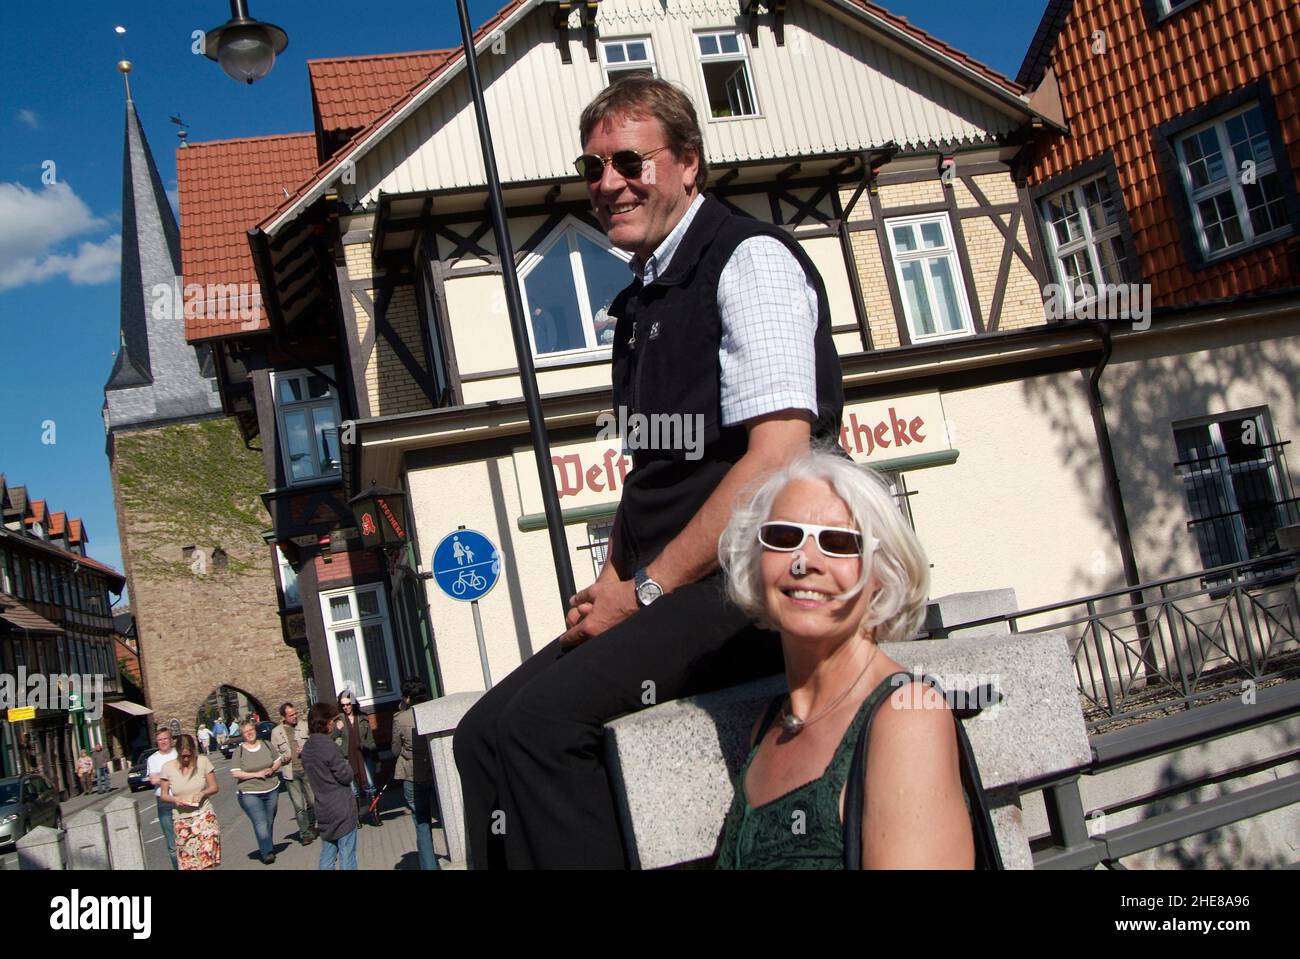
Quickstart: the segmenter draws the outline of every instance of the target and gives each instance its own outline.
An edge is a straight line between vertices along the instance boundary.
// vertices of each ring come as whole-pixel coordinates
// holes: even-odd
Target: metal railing
[[[1295,552],[1285,552],[1242,563],[1232,564],[961,624],[953,629],[1003,622],[1014,632],[1062,631],[1067,633],[1089,733],[1136,718],[1175,711],[1240,690],[1247,680],[1257,684],[1300,674],[1300,597]]]

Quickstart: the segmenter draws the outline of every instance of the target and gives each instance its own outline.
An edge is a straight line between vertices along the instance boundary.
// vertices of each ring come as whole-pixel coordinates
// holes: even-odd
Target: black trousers
[[[628,864],[604,759],[603,724],[620,715],[685,696],[711,691],[780,672],[783,667],[779,636],[755,627],[726,599],[716,575],[670,593],[618,625],[567,652],[556,641],[544,647],[493,688],[463,718],[454,736],[454,751],[462,782],[470,863],[475,868],[627,868]]]

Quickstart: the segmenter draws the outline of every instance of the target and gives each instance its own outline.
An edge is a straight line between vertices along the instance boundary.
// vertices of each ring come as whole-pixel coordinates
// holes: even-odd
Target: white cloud
[[[86,285],[108,282],[116,276],[120,257],[120,235],[113,235],[101,241],[79,240],[75,252],[60,252],[54,249],[58,245],[107,228],[106,220],[94,216],[89,208],[66,183],[54,183],[37,192],[19,183],[0,183],[0,290],[41,282],[57,276],[66,276],[73,284]]]
[[[20,108],[17,112],[16,116],[17,120],[32,129],[39,129],[39,120],[35,112],[26,108]]]

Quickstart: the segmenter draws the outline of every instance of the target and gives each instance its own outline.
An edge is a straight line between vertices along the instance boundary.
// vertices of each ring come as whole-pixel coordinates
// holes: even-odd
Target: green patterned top
[[[717,869],[843,870],[843,844],[840,800],[861,728],[876,703],[899,686],[893,675],[879,684],[856,712],[823,775],[755,808],[749,805],[745,788],[746,775],[760,744],[774,721],[785,698],[783,694],[771,704],[737,782],[734,799],[727,816],[719,845]]]

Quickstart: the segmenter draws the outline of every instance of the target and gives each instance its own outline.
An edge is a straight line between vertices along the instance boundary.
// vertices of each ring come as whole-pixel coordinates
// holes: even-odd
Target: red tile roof
[[[58,512],[50,514],[48,532],[51,537],[55,537],[64,536],[66,531],[66,512]]]
[[[261,304],[246,230],[278,205],[317,169],[314,134],[303,133],[199,143],[177,150],[182,268],[185,284],[250,284],[257,305]],[[218,304],[208,309],[186,309],[186,337],[192,341],[265,329],[269,323],[260,308],[256,326],[249,328],[232,303],[223,316]]]
[[[27,525],[32,525],[38,523],[44,523],[46,519],[45,512],[45,500],[33,500],[31,504],[32,515],[25,520]]]
[[[125,584],[125,578],[122,573],[107,565],[89,557],[78,556],[77,560],[80,564],[85,565],[100,571],[108,575],[121,583]]]
[[[322,132],[349,135],[363,128],[415,85],[422,82],[456,53],[456,49],[307,60],[315,114]]]
[[[69,543],[74,544],[81,543],[85,534],[81,519],[72,519],[68,521],[68,535]]]

